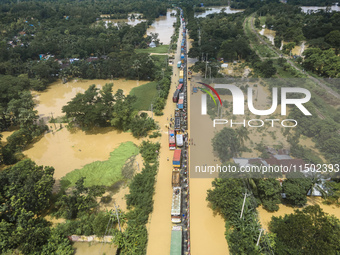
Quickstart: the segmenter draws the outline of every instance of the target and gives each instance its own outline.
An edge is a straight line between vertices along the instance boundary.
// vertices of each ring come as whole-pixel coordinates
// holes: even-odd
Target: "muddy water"
[[[190,222],[191,244],[192,254],[204,255],[208,254],[221,255],[229,254],[227,242],[224,235],[225,229],[224,219],[219,215],[214,213],[206,200],[207,190],[212,187],[211,183],[218,174],[211,174],[195,172],[195,166],[212,165],[218,163],[216,158],[213,154],[211,140],[218,128],[214,129],[211,121],[208,115],[201,116],[201,94],[197,93],[191,94],[192,88],[200,79],[197,77],[193,77],[188,88],[189,99],[190,137],[194,144],[189,146],[190,166]]]
[[[91,255],[96,254],[100,255],[107,254],[116,254],[116,252],[117,248],[112,244],[95,243],[81,242],[76,242],[73,244],[73,248],[75,248],[75,255]]]
[[[77,81],[75,80],[68,82],[64,84],[60,81],[54,83],[49,86],[48,89],[42,92],[33,92],[34,101],[37,104],[35,109],[38,110],[39,116],[42,118],[50,118],[53,113],[53,117],[65,115],[62,112],[62,107],[68,103],[71,99],[75,97],[77,93],[82,93],[87,90],[90,85],[95,84],[97,88],[101,88],[103,86],[107,83],[114,83],[113,90],[114,94],[118,89],[123,89],[125,96],[130,92],[132,88],[146,83],[149,81],[141,81],[118,79],[120,80],[102,80],[99,79],[95,80],[81,80]]]
[[[174,64],[173,69],[173,73],[171,81],[171,85],[169,94],[164,111],[164,115],[160,117],[154,117],[159,123],[161,130],[162,136],[160,140],[161,145],[159,163],[159,171],[156,178],[155,193],[153,197],[154,203],[154,208],[147,225],[148,233],[148,238],[147,255],[170,254],[171,232],[172,223],[171,222],[171,216],[172,188],[171,184],[172,168],[171,160],[168,161],[167,158],[172,159],[173,155],[173,151],[170,151],[168,145],[168,129],[164,126],[168,123],[167,119],[174,115],[175,105],[172,101],[172,95],[176,89],[179,70]],[[180,59],[179,52],[180,54],[180,43],[177,44],[177,52],[175,55],[174,63],[177,63]],[[180,34],[178,42],[182,41],[182,35]]]
[[[210,9],[203,12],[195,13],[194,17],[195,16],[197,18],[203,18],[210,14],[217,13],[219,13],[223,10],[221,9],[225,9],[224,12],[228,14],[238,13],[239,12],[243,12],[243,10],[240,10],[232,9],[228,6],[221,6],[217,7],[206,7]]]
[[[7,142],[7,137],[8,137],[14,133],[16,131],[14,130],[12,131],[4,131],[0,133],[2,136],[1,140],[0,141],[0,142],[5,143]]]
[[[121,142],[132,141],[137,145],[141,142],[134,138],[131,133],[125,133],[119,132],[111,128],[101,128],[90,133],[86,133],[80,130],[74,130],[71,132],[65,128],[58,131],[60,124],[48,124],[52,131],[44,136],[37,142],[31,145],[24,153],[38,164],[53,166],[55,170],[54,178],[59,179],[69,172],[97,160],[107,160],[109,157],[109,153],[119,146]],[[96,84],[97,87],[102,87],[105,83],[114,82],[113,92],[119,89],[123,89],[124,93],[128,94],[133,87],[147,83],[146,81],[127,81],[122,79],[113,81],[107,80],[86,80],[75,82],[72,81],[65,84],[58,82],[51,85],[48,90],[43,92],[34,94],[34,99],[37,104],[36,110],[42,118],[49,118],[52,112],[54,117],[63,115],[60,109],[79,92],[83,92],[92,84]]]
[[[25,151],[23,153],[34,161],[39,165],[44,165],[53,166],[55,169],[54,178],[59,179],[75,169],[80,168],[89,163],[99,160],[106,160],[109,158],[109,154],[122,143],[127,141],[131,141],[138,145],[140,144],[140,141],[134,138],[131,133],[125,133],[119,132],[110,128],[102,128],[97,133],[87,134],[85,132],[78,130],[71,132],[66,129],[68,128],[64,128],[59,131],[54,131],[47,134]],[[50,125],[54,130],[54,125]],[[59,124],[57,124],[57,128],[59,128]]]
[[[162,44],[170,44],[172,33],[173,35],[174,30],[173,23],[176,22],[176,16],[172,16],[169,14],[173,13],[176,14],[176,10],[174,10],[168,9],[166,16],[161,16],[155,20],[152,24],[147,30],[147,34],[150,35],[151,31],[153,33],[158,33],[158,38]]]
[[[259,214],[259,219],[263,228],[265,228],[267,232],[268,230],[268,225],[271,220],[272,216],[279,217],[279,216],[283,216],[286,214],[290,214],[295,212],[293,211],[300,208],[296,208],[280,204],[279,206],[279,210],[276,212],[271,213],[263,209],[262,206],[257,209]],[[307,200],[307,205],[319,205],[323,210],[323,211],[340,219],[340,208],[334,205],[326,205],[322,204],[322,198],[318,197],[308,197]]]
[[[270,29],[265,28],[260,31],[258,32],[262,35],[266,36],[272,44],[273,46],[274,44],[274,40],[276,32],[274,30],[270,30]]]

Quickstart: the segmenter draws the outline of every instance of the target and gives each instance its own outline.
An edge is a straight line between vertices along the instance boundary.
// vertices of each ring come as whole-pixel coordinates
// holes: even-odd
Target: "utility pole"
[[[257,242],[256,246],[260,245],[259,244],[259,243],[261,236],[263,230],[265,230],[261,228],[260,231],[260,232]]]
[[[153,104],[151,104],[151,108],[152,118],[153,120]]]
[[[121,233],[121,229],[119,217],[117,207],[115,202],[114,201],[115,210],[118,221],[119,229]]]
[[[206,80],[207,70],[207,66],[208,56],[208,52],[206,55],[206,61],[205,74],[205,78]]]
[[[247,195],[247,191],[244,195],[244,198],[241,212],[240,219],[241,219],[243,215],[244,207]]]

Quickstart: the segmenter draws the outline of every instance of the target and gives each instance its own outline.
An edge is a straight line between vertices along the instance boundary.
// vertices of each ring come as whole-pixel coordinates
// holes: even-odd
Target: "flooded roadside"
[[[211,165],[216,164],[217,158],[214,156],[211,141],[214,135],[214,130],[209,115],[201,116],[201,93],[191,93],[193,86],[197,86],[196,82],[200,81],[199,77],[194,77],[188,84],[188,96],[190,128],[190,139],[194,142],[189,147],[190,171],[190,226],[191,246],[192,254],[204,255],[208,254],[221,255],[229,254],[228,245],[224,235],[225,229],[225,223],[223,217],[212,210],[206,200],[207,190],[212,188],[212,182],[218,174],[198,173],[195,172],[195,166],[206,164]]]
[[[147,35],[150,35],[151,31],[153,33],[158,33],[158,39],[161,41],[159,42],[167,45],[170,44],[171,38],[174,32],[174,26],[173,28],[174,21],[175,23],[177,19],[175,15],[170,15],[172,14],[176,14],[177,12],[176,10],[168,9],[167,14],[164,16],[160,16],[160,17],[155,19],[155,20],[152,24],[147,30]]]
[[[147,226],[148,232],[148,236],[147,255],[170,254],[171,232],[172,223],[171,218],[172,188],[171,180],[172,174],[172,161],[167,159],[172,159],[173,155],[173,151],[169,150],[168,135],[168,130],[165,125],[170,121],[166,119],[173,115],[175,109],[175,105],[172,101],[172,96],[178,84],[179,69],[175,66],[173,66],[173,74],[171,80],[171,86],[164,110],[164,116],[155,117],[155,120],[158,121],[161,129],[162,136],[160,140],[161,145],[159,163],[159,171],[156,178],[155,191],[153,198],[154,203],[153,207],[153,211],[150,216]],[[179,55],[181,44],[177,43],[177,52],[174,61],[176,64],[180,59]],[[182,35],[180,34],[178,42],[182,41]]]
[[[276,33],[276,31],[265,28],[263,28],[263,29],[259,31],[259,34],[263,36],[267,37],[272,44],[273,46],[274,44],[274,40]]]

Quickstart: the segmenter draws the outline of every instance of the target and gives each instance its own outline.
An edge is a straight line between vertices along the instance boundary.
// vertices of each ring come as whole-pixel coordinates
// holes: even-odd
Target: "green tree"
[[[0,173],[0,199],[1,209],[0,218],[12,221],[16,220],[23,210],[34,213],[36,215],[41,215],[45,209],[47,209],[50,205],[50,201],[52,194],[52,190],[54,183],[53,175],[54,171],[54,168],[50,167],[37,166],[33,161],[27,159],[17,163],[17,164],[1,172]]]
[[[239,139],[237,138],[237,134],[235,130],[230,128],[224,127],[221,131],[216,134],[212,140],[212,143],[214,151],[218,153],[220,159],[224,162],[228,161],[231,158],[237,155],[237,154],[240,150],[241,145]]]
[[[307,200],[307,193],[312,186],[312,182],[310,178],[308,178],[304,177],[302,173],[298,172],[299,173],[288,173],[282,185],[283,189],[283,191],[286,195],[286,202],[294,206],[302,206],[306,204]]]
[[[340,31],[338,30],[334,30],[325,36],[325,41],[335,48],[336,50],[335,54],[338,55],[340,47]]]
[[[81,177],[76,183],[75,186],[70,195],[64,194],[61,196],[55,204],[57,209],[56,216],[61,217],[68,219],[74,219],[81,216],[81,215],[88,214],[94,211],[98,204],[96,198],[103,195],[105,191],[104,187],[96,185],[97,186],[92,186],[88,188],[84,186],[85,177]]]
[[[337,254],[340,249],[340,221],[333,216],[329,216],[323,212],[319,205],[315,205],[313,206],[309,206],[301,210],[296,210],[293,214],[277,217],[273,217],[269,225],[269,230],[275,234],[276,234],[275,241],[275,254],[295,254],[299,255],[306,254]]]
[[[279,208],[277,204],[281,203],[280,199],[282,190],[280,184],[276,179],[270,178],[268,179],[260,179],[258,184],[257,187],[259,198],[260,198],[264,208],[265,209],[272,212],[278,210]]]

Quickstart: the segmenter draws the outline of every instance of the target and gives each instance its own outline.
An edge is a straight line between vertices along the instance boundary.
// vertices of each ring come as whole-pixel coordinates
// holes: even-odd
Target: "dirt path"
[[[155,120],[159,122],[161,129],[162,136],[160,140],[161,144],[159,163],[159,170],[157,177],[155,188],[155,193],[153,198],[154,202],[154,207],[147,226],[148,230],[148,239],[147,254],[151,255],[170,254],[171,232],[171,225],[172,227],[170,211],[171,213],[172,191],[171,179],[172,173],[172,163],[173,151],[169,151],[168,138],[168,129],[164,126],[168,123],[167,119],[174,115],[175,105],[172,101],[172,95],[176,89],[179,72],[178,68],[174,65],[173,70],[172,82],[167,101],[164,111],[164,115],[160,117],[155,117]],[[180,34],[177,46],[177,52],[175,56],[174,64],[180,60],[180,51],[182,36]],[[170,161],[166,161],[168,157]]]
[[[337,98],[338,99],[340,99],[340,94],[335,91],[323,83],[319,80],[310,75],[302,70],[297,66],[286,56],[284,56],[284,57],[290,65],[298,71],[304,74],[310,79],[323,88],[330,94]],[[266,45],[268,48],[272,50],[275,54],[279,56],[283,54],[279,52],[273,47],[274,46],[268,44],[256,31],[254,27],[254,14],[252,14],[252,15],[246,18],[244,24],[243,22],[244,28],[247,21],[248,20],[251,24],[251,29],[254,34],[255,34],[262,44]],[[263,59],[260,55],[261,60]]]

